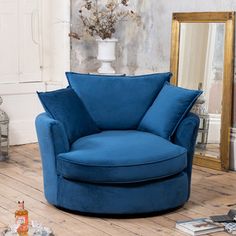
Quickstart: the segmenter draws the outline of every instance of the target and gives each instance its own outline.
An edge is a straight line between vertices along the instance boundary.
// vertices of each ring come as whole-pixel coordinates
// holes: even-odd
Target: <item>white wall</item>
[[[231,139],[230,148],[231,149],[230,158],[230,169],[232,170],[236,170],[236,129],[234,128],[232,128],[231,131],[231,137],[230,135]]]

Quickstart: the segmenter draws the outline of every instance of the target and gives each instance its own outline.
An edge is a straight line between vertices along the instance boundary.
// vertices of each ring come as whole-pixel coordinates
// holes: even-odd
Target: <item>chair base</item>
[[[87,183],[77,182],[59,177],[57,199],[57,204],[51,203],[60,208],[87,214],[112,215],[128,215],[156,213],[176,208],[183,205],[188,200],[189,192],[188,188],[189,184],[188,175],[184,172],[180,173],[180,174],[164,179],[149,181],[132,184],[104,185]]]
[[[103,218],[120,219],[126,219],[143,218],[152,217],[161,216],[165,214],[173,213],[173,212],[178,210],[182,208],[183,207],[185,203],[177,207],[168,209],[166,210],[152,212],[144,213],[125,214],[112,214],[92,213],[77,211],[71,210],[64,208],[55,206],[56,208],[60,210],[71,214],[75,214],[87,217]]]

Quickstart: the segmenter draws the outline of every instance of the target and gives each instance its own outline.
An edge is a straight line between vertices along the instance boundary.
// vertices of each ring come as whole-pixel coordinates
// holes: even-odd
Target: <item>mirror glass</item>
[[[173,74],[171,82],[175,85],[191,89],[198,89],[204,91],[192,109],[192,112],[196,113],[200,118],[200,128],[199,126],[193,164],[219,170],[228,170],[230,165],[230,129],[232,124],[233,92],[234,70],[235,14],[234,12],[183,12],[179,13],[173,13],[172,20],[171,55],[171,59],[170,70]]]
[[[178,68],[178,84],[179,86],[191,89],[198,89],[203,90],[203,94],[199,97],[191,112],[197,113],[200,118],[200,124],[196,146],[195,153],[203,156],[210,156],[216,158],[220,158],[220,137],[222,105],[222,101],[224,70],[224,47],[225,23],[181,23],[180,26],[179,61]]]

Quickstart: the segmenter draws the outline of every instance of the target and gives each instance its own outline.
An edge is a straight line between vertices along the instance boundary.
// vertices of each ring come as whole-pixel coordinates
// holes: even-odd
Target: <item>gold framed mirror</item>
[[[200,118],[200,125],[196,144],[195,153],[194,164],[214,169],[223,170],[229,169],[230,146],[230,135],[232,108],[233,86],[234,54],[234,38],[235,16],[234,12],[196,12],[192,13],[173,13],[172,24],[171,57],[171,71],[173,74],[172,83],[179,86],[194,89],[202,89],[203,93],[194,106],[192,111],[198,114]]]

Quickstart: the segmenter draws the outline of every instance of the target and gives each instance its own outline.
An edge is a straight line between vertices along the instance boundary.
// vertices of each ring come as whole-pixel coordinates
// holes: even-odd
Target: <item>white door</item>
[[[19,40],[18,39],[19,36],[18,31],[18,0],[0,0],[0,53],[1,57],[0,62],[0,83],[14,82],[18,82],[19,62],[18,63],[19,58],[18,47]]]
[[[42,63],[40,21],[40,0],[0,0],[0,53],[1,57],[0,64],[0,83],[8,83],[31,82],[40,81],[42,80],[41,73]]]
[[[41,29],[40,24],[40,0],[18,0],[19,6],[19,27],[18,25],[19,33],[19,82],[31,82],[42,81],[42,75],[41,71],[42,65]]]
[[[42,41],[41,36],[42,32],[41,27],[41,0],[0,0],[0,94],[3,98],[3,105],[0,107],[7,112],[10,118],[10,143],[13,144],[32,142],[36,141],[34,125],[34,120],[36,116],[41,108],[36,96],[36,90],[43,90],[42,75]]]

